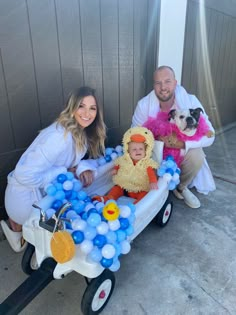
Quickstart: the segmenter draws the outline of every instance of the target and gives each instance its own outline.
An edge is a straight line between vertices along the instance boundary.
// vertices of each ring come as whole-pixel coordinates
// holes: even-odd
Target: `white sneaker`
[[[199,208],[201,205],[199,199],[187,188],[186,188],[182,191],[181,195],[182,194],[184,201],[189,207],[194,208]]]
[[[3,220],[1,222],[1,226],[7,240],[8,240],[9,244],[14,251],[16,252],[20,252],[24,250],[26,248],[27,242],[23,240],[22,233],[23,232],[15,232],[9,228],[8,224]],[[22,240],[24,241],[22,244]]]

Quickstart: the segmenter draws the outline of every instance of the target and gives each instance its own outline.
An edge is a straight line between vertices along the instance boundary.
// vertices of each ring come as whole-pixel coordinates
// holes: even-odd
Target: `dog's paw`
[[[209,139],[210,138],[214,136],[215,135],[213,131],[209,130],[206,135]]]

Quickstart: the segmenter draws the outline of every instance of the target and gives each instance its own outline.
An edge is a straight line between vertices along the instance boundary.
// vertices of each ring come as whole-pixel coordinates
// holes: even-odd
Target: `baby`
[[[114,161],[115,165],[112,172],[114,185],[115,184],[106,196],[96,196],[92,199],[105,202],[110,199],[116,200],[120,197],[124,195],[134,198],[136,203],[140,200],[152,189],[158,189],[157,184],[157,178],[156,171],[158,165],[151,157],[152,152],[154,145],[154,138],[151,132],[147,128],[141,127],[134,127],[127,130],[123,137],[124,155],[118,158]]]

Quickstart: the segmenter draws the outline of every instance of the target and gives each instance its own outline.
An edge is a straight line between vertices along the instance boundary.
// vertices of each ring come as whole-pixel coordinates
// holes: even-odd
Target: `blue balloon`
[[[52,208],[56,210],[58,210],[63,204],[64,203],[60,200],[55,200],[52,204]]]
[[[105,234],[108,243],[114,243],[117,239],[117,234],[113,231],[109,230],[111,231],[108,231],[106,235]]]
[[[62,190],[58,190],[55,195],[55,198],[60,200],[64,200],[65,198],[65,192]]]
[[[101,166],[106,164],[106,161],[104,157],[100,157],[98,160],[98,164]]]
[[[76,201],[75,199],[75,203],[73,207],[73,209],[78,213],[76,214],[81,214],[81,213],[84,209],[85,208],[85,204],[84,201],[80,200]]]
[[[93,240],[93,244],[99,248],[102,248],[107,242],[107,240],[105,236],[100,234],[97,234]]]
[[[171,155],[167,155],[166,160],[165,158],[166,161],[170,160],[174,160],[173,156]]]
[[[166,168],[165,168],[161,166],[158,170],[157,172],[158,176],[162,177],[165,173],[166,172]]]
[[[171,180],[168,185],[168,189],[170,190],[174,190],[176,187],[176,183],[175,182]]]
[[[77,197],[77,192],[76,192],[72,190],[71,193],[71,195],[69,199],[72,200],[76,199]]]
[[[181,172],[180,168],[177,168],[175,172],[178,174],[182,173]]]
[[[57,177],[57,181],[60,183],[64,183],[67,179],[67,176],[64,174],[59,174]]]
[[[71,234],[75,244],[79,244],[83,242],[84,238],[84,233],[82,231],[76,230],[78,231],[73,231],[72,234]]]
[[[113,258],[114,260],[118,259],[118,258],[121,254],[121,247],[120,243],[117,243],[117,242],[112,245],[115,247],[116,251],[116,253],[114,257]]]
[[[46,193],[50,196],[54,196],[55,195],[57,190],[55,186],[53,185],[49,185],[46,189]]]
[[[72,194],[72,190],[64,190],[66,200],[67,199],[69,199],[70,198]]]
[[[167,168],[166,171],[166,173],[168,173],[172,175],[173,177],[174,173],[174,170],[170,168]]]
[[[113,257],[114,262],[113,260],[113,264],[109,267],[109,271],[110,270],[113,272],[115,272],[119,270],[120,266],[120,262],[117,258],[115,261]]]
[[[110,162],[112,159],[110,155],[105,155],[105,160],[106,162]]]
[[[65,222],[65,228],[68,230],[73,230],[70,222]]]
[[[100,250],[96,247],[95,246],[89,254],[88,253],[88,258],[93,261],[96,262],[100,262],[101,258],[102,260],[102,255]]]
[[[78,192],[78,191],[82,189],[83,186],[82,183],[78,180],[74,182],[73,185],[73,190]]]
[[[93,240],[97,234],[97,232],[95,228],[88,225],[83,232],[84,232],[84,235],[85,239],[89,240]]]
[[[132,225],[128,225],[130,226],[125,230],[127,236],[129,236],[133,234],[134,230],[133,226]]]
[[[101,216],[97,213],[92,213],[88,215],[88,217],[87,222],[90,226],[95,227],[101,223]]]
[[[84,191],[82,190],[78,192],[77,195],[78,199],[83,200],[85,200],[87,196],[87,193]]]
[[[90,214],[94,213],[98,214],[98,213],[97,209],[93,208],[89,209],[87,212],[88,216],[90,216]]]
[[[87,217],[88,218],[87,212],[82,211],[80,214],[81,218],[86,221],[87,221]]]
[[[67,172],[66,175],[68,180],[70,180],[74,179],[74,174],[71,172]]]
[[[119,230],[121,229],[117,230],[115,233],[117,234],[117,241],[120,242],[124,241],[126,238],[126,232],[123,230]]]
[[[167,160],[166,167],[168,168],[172,168],[172,170],[175,166],[175,162],[172,160]]]
[[[113,148],[106,148],[105,151],[106,156],[107,155],[111,155],[113,152],[114,151]]]
[[[130,224],[133,224],[135,220],[135,216],[132,212],[131,214],[128,218]]]
[[[89,203],[93,202],[92,201],[91,197],[87,196],[84,200],[84,202]]]
[[[55,185],[54,185],[58,191],[61,190],[63,190],[63,186],[62,183],[57,183],[59,182],[55,183]]]
[[[135,205],[131,203],[129,203],[126,205],[130,207],[128,208],[130,208],[132,213],[134,213],[136,209]]]
[[[119,219],[120,223],[120,228],[123,230],[127,229],[130,223],[128,219],[126,218],[121,218]]]
[[[108,259],[103,257],[100,262],[103,267],[105,268],[109,268],[113,263],[113,258]]]

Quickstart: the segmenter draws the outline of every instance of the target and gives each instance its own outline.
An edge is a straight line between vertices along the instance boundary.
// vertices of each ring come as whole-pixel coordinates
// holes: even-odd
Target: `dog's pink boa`
[[[168,117],[168,112],[159,112],[155,118],[151,117],[150,116],[143,126],[150,130],[153,134],[157,141],[159,136],[168,136],[175,132],[178,140],[184,141],[199,141],[202,137],[206,135],[209,130],[209,127],[206,122],[203,116],[201,114],[196,132],[193,136],[188,136],[182,133],[180,129],[174,124],[169,122]],[[180,149],[168,148],[164,147],[163,156],[164,160],[169,154],[173,156],[179,167],[184,157],[180,155]]]

